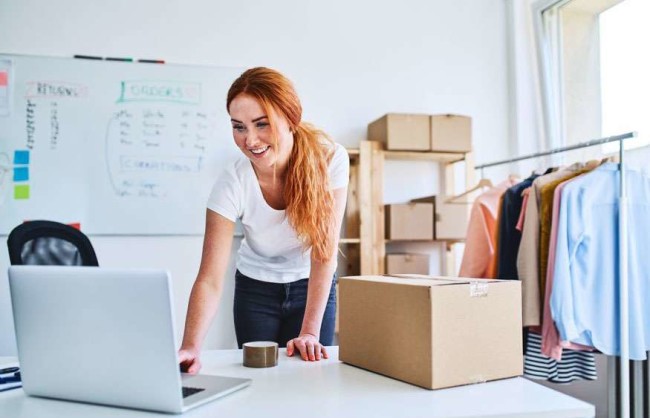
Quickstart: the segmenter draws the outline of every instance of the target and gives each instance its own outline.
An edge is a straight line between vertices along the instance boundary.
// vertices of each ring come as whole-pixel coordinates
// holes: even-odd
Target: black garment
[[[500,209],[498,230],[497,273],[497,279],[505,279],[518,280],[518,275],[516,263],[521,237],[521,232],[516,227],[522,206],[523,200],[522,193],[526,188],[531,187],[533,180],[540,176],[536,174],[532,174],[531,176],[511,187],[507,189],[503,197],[502,204]]]

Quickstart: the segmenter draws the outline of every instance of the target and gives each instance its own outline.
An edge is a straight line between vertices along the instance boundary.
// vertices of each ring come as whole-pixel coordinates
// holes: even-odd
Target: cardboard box
[[[429,389],[437,389],[522,375],[523,371],[521,302],[520,281],[478,279],[474,280],[437,277],[413,278],[378,276],[342,277],[339,282],[340,299],[339,358],[343,362]]]
[[[434,239],[439,240],[463,240],[466,238],[469,219],[471,211],[471,203],[465,200],[459,201],[450,201],[447,196],[429,196],[424,198],[413,199],[411,202],[422,203],[428,202],[434,204]]]
[[[461,153],[471,152],[472,148],[472,137],[471,118],[466,116],[456,115],[432,115],[430,118],[430,151],[453,152],[463,152]]]
[[[409,203],[405,204],[393,204],[385,206],[385,227],[386,239],[403,240],[432,240],[434,236],[433,216],[434,212],[434,205],[431,203]]]
[[[427,151],[430,149],[430,121],[428,115],[406,114],[402,114],[390,113],[370,123],[367,130],[368,140],[382,142],[386,150],[404,150]]]
[[[428,254],[388,254],[386,257],[386,274],[420,274],[427,275],[429,274],[430,258]]]

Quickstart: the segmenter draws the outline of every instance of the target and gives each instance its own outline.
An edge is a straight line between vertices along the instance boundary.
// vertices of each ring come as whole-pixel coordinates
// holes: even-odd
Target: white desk
[[[190,411],[182,416],[212,418],[219,417],[230,418],[245,417],[282,418],[297,416],[308,418],[329,417],[337,418],[358,417],[428,417],[544,417],[563,418],[592,417],[596,414],[593,406],[522,378],[515,378],[481,384],[434,391],[424,389],[338,362],[338,347],[329,347],[330,359],[312,363],[305,362],[296,357],[288,358],[282,349],[278,367],[263,369],[243,368],[241,350],[226,350],[208,351],[203,354],[203,373],[252,378],[252,386]],[[0,416],[9,418],[44,418],[53,417],[82,418],[167,416],[160,414],[30,397],[26,396],[21,388],[0,393]]]

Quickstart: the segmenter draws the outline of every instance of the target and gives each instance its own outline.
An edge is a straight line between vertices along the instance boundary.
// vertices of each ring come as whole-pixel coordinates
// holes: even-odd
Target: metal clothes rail
[[[624,418],[630,418],[630,378],[629,373],[630,369],[629,346],[629,295],[627,263],[628,259],[627,237],[628,233],[627,226],[627,205],[626,182],[624,154],[624,140],[636,137],[636,132],[629,132],[624,134],[592,140],[569,146],[557,148],[546,151],[483,164],[476,165],[474,169],[479,169],[483,172],[485,168],[503,165],[524,160],[531,159],[612,142],[619,141],[619,164],[620,178],[618,231],[619,235],[619,293],[620,313],[619,324],[621,329],[620,370],[619,382],[620,396],[619,414],[616,413],[615,405],[616,395],[616,372],[615,367],[609,367],[608,371],[610,400],[609,415]],[[643,395],[638,386],[642,372],[639,362],[635,362],[634,374],[635,384],[634,406],[635,418],[641,416],[644,402]]]
[[[557,148],[546,151],[512,158],[478,165],[475,166],[475,169],[480,169],[502,165],[529,159],[537,158],[554,154],[603,144],[620,140],[621,148],[623,140],[636,137],[636,132],[629,132],[624,134],[592,140],[569,146]]]

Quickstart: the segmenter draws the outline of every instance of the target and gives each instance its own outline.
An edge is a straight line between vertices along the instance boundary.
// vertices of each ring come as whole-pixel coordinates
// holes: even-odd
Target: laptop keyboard
[[[206,389],[200,388],[186,387],[182,387],[182,394],[183,398],[185,398],[194,394],[204,391]]]

